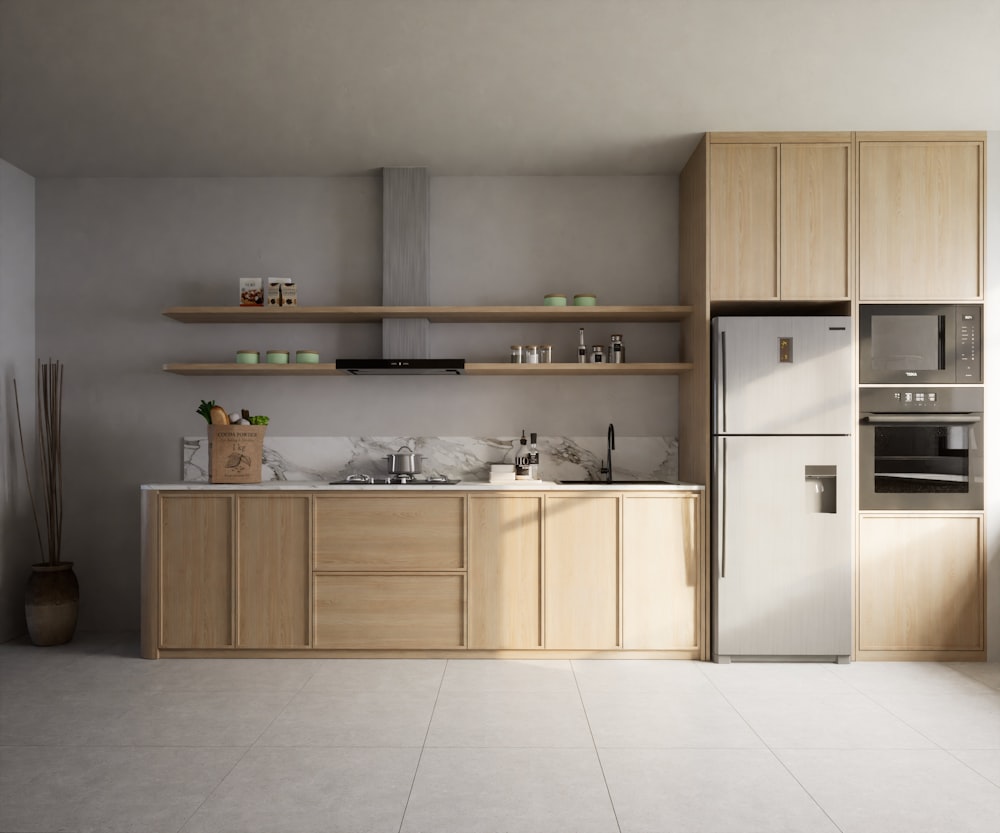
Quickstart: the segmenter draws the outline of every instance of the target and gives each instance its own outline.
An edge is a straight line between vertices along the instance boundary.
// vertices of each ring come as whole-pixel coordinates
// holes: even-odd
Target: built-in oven
[[[861,418],[859,434],[860,510],[982,510],[984,505],[982,431],[983,391],[981,387],[934,387],[909,389],[881,387],[860,389]]]

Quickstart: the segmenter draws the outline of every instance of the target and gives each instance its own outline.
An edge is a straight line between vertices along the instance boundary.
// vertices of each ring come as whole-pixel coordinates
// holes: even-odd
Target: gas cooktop
[[[427,477],[397,476],[374,477],[366,475],[350,475],[345,480],[331,481],[329,485],[350,485],[355,486],[376,485],[402,485],[423,486],[446,485],[456,485],[462,481],[435,476]]]

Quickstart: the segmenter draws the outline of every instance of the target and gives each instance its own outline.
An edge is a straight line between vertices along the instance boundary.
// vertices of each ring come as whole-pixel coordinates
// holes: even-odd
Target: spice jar
[[[593,345],[591,356],[591,363],[603,363],[605,358],[603,345]]]
[[[539,348],[539,363],[552,363],[552,345],[541,345]]]
[[[539,363],[539,349],[538,345],[526,345],[524,359],[525,363],[534,364]]]
[[[609,361],[612,363],[625,363],[625,350],[621,334],[612,334],[610,337],[610,354]]]
[[[510,350],[510,363],[522,363],[524,360],[523,349],[522,345],[511,345]]]

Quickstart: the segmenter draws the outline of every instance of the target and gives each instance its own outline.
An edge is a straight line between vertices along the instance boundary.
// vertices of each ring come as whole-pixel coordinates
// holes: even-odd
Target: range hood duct
[[[427,168],[392,167],[382,169],[383,199],[383,283],[382,302],[384,306],[427,306],[429,302],[429,176]],[[382,359],[337,359],[336,368],[358,375],[461,375],[464,371],[464,359],[429,359],[429,321],[425,319],[384,319],[382,323]]]

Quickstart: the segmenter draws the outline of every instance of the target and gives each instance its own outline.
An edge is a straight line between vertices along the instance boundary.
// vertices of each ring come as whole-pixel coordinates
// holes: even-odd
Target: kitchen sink
[[[674,485],[673,482],[664,480],[614,480],[610,482],[602,480],[557,480],[556,482],[561,485],[607,485],[611,486],[620,485]]]

